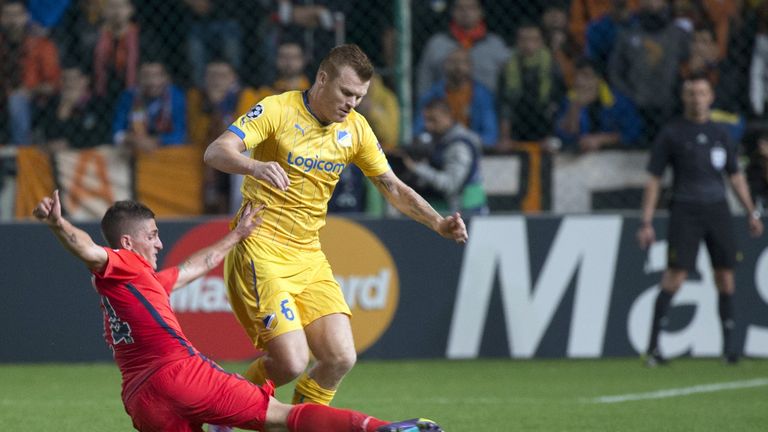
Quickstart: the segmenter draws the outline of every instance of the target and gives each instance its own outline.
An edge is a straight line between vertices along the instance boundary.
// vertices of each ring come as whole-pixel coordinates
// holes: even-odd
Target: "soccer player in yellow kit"
[[[330,403],[340,382],[357,360],[350,323],[351,313],[319,243],[319,230],[324,225],[328,202],[343,169],[350,163],[357,165],[390,203],[403,213],[429,227],[444,237],[463,244],[467,239],[466,225],[458,213],[443,218],[420,196],[394,175],[374,134],[364,117],[354,110],[367,92],[374,69],[368,58],[355,44],[337,46],[321,62],[313,86],[305,92],[291,91],[266,98],[237,120],[207,148],[204,158],[207,164],[222,171],[246,176],[242,188],[243,206],[264,204],[263,223],[227,255],[225,262],[225,280],[234,313],[256,345],[267,353],[251,364],[245,375],[254,383],[262,383],[269,377],[277,386],[287,383],[299,376],[294,395],[294,402]],[[317,361],[307,371],[310,350]],[[242,154],[247,148],[251,157]]]

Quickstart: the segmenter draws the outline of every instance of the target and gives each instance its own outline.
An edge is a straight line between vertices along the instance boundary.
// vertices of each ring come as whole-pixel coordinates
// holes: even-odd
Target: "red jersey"
[[[153,373],[165,364],[199,354],[181,330],[177,319],[170,306],[169,295],[178,277],[178,266],[156,272],[144,258],[129,250],[104,248],[109,256],[105,269],[100,273],[94,272],[93,284],[101,297],[101,306],[104,317],[104,335],[123,377],[122,395],[125,400]]]

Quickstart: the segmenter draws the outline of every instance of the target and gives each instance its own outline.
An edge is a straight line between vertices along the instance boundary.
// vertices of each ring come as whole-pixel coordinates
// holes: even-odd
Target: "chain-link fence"
[[[754,143],[765,115],[768,15],[765,1],[639,0],[504,1],[500,0],[321,0],[269,1],[194,0],[172,1],[128,0],[76,0],[57,2],[4,0],[0,22],[0,81],[4,94],[0,103],[0,141],[9,147],[33,144],[52,152],[106,144],[143,150],[185,144],[201,150],[235,118],[264,96],[290,89],[305,89],[310,85],[319,61],[331,47],[344,41],[358,43],[374,62],[378,73],[361,108],[386,149],[407,148],[425,127],[422,112],[429,99],[444,98],[454,118],[479,135],[485,159],[503,155],[507,163],[486,163],[482,165],[511,172],[483,172],[485,179],[518,177],[513,186],[491,181],[491,210],[593,211],[638,208],[645,156],[659,127],[681,112],[680,87],[685,77],[703,74],[713,83],[715,98],[712,119],[724,125],[734,141]],[[236,191],[229,178],[207,170],[202,176],[203,212],[229,212]],[[755,184],[766,183],[760,170],[765,164],[752,157]],[[13,164],[3,163],[6,179],[14,172]]]

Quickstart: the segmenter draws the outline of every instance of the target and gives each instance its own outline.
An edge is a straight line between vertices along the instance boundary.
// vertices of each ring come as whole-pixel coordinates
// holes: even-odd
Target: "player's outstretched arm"
[[[422,197],[411,188],[405,184],[391,171],[381,175],[369,178],[386,199],[401,212],[413,219],[429,227],[442,236],[460,243],[465,243],[468,238],[467,230],[463,220],[458,212],[444,218]]]
[[[33,215],[39,220],[46,223],[62,244],[67,250],[85,263],[88,268],[97,271],[102,271],[107,262],[108,256],[105,250],[94,242],[90,236],[84,231],[75,227],[61,215],[61,205],[58,190],[55,190],[51,197],[44,197],[38,204],[33,211]]]
[[[232,174],[250,175],[264,181],[281,190],[286,190],[290,184],[287,174],[277,161],[264,162],[255,160],[242,154],[246,149],[244,142],[235,134],[229,131],[225,131],[207,147],[204,156],[204,163],[220,171]]]
[[[202,276],[221,263],[227,252],[241,240],[247,237],[255,228],[261,224],[262,218],[255,215],[264,208],[263,204],[253,209],[249,204],[242,212],[237,226],[219,241],[195,253],[179,265],[179,276],[173,288],[181,287]]]

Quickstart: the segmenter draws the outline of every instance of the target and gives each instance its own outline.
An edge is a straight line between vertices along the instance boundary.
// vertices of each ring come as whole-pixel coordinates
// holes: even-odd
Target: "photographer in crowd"
[[[407,153],[401,155],[404,168],[403,179],[430,202],[435,209],[442,212],[449,212],[459,211],[466,214],[486,214],[488,211],[486,195],[481,182],[480,161],[482,144],[479,136],[456,121],[446,100],[442,99],[434,99],[425,104],[423,111],[425,131]]]

